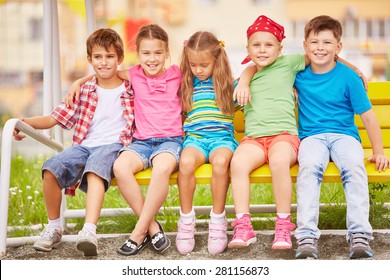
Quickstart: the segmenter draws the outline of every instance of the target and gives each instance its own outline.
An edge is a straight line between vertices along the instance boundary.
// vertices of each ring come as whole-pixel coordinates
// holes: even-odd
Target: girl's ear
[[[88,55],[87,54],[87,59],[90,64],[92,63],[92,60],[90,56]]]

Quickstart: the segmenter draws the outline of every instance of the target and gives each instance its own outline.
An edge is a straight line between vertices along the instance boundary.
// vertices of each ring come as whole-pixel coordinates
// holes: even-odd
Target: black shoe
[[[150,241],[150,236],[147,234],[145,238],[141,244],[139,245],[135,242],[129,238],[128,240],[124,242],[124,243],[117,251],[118,254],[124,255],[126,256],[135,255],[145,248],[146,246]]]
[[[160,253],[162,253],[170,247],[171,243],[170,239],[166,236],[163,229],[161,225],[157,220],[156,222],[159,226],[160,231],[154,234],[151,239],[153,248]]]

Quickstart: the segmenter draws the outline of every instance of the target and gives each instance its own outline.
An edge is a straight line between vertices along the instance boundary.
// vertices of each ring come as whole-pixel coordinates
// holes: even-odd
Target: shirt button
[[[94,117],[91,115],[88,117],[91,119]]]

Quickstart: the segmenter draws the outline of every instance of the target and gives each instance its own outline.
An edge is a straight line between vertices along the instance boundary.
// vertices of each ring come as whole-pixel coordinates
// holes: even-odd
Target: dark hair
[[[169,48],[168,47],[169,43],[168,36],[165,30],[163,29],[158,25],[154,24],[150,24],[150,25],[143,26],[139,31],[136,38],[136,51],[138,52],[142,40],[145,39],[157,39],[162,41],[165,42],[166,46],[166,51],[169,52]]]
[[[329,30],[333,32],[334,36],[338,42],[340,42],[342,34],[342,27],[339,21],[329,16],[323,15],[314,18],[307,23],[305,27],[304,32],[305,39],[306,41],[312,31],[314,34],[318,34],[320,32],[325,30]]]
[[[103,47],[107,50],[112,46],[114,47],[118,58],[122,58],[124,55],[124,51],[123,42],[120,36],[115,30],[108,28],[102,28],[93,32],[88,38],[86,42],[87,54],[90,57],[92,54],[92,49],[94,46],[98,46]]]

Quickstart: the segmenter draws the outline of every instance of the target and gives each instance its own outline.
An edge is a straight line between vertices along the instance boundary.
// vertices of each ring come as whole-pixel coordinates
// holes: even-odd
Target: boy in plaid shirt
[[[134,117],[133,112],[133,93],[128,82],[122,81],[117,75],[117,68],[122,62],[124,58],[123,43],[118,33],[111,29],[99,29],[90,35],[86,42],[88,62],[93,66],[95,73],[94,78],[82,86],[80,97],[75,103],[73,108],[68,108],[63,102],[49,115],[21,119],[36,129],[48,129],[57,124],[66,129],[75,128],[73,136],[73,145],[51,158],[43,164],[42,170],[43,182],[43,190],[48,218],[48,225],[43,231],[40,238],[32,246],[39,251],[49,251],[59,246],[62,235],[62,229],[60,223],[60,210],[62,195],[61,189],[66,189],[80,181],[80,189],[86,193],[86,214],[84,228],[79,232],[76,244],[78,250],[82,251],[85,256],[97,256],[98,241],[96,235],[96,226],[101,210],[105,192],[108,188],[113,175],[112,167],[120,149],[130,144],[132,138]],[[25,136],[15,129],[13,137],[17,140],[22,140]]]

